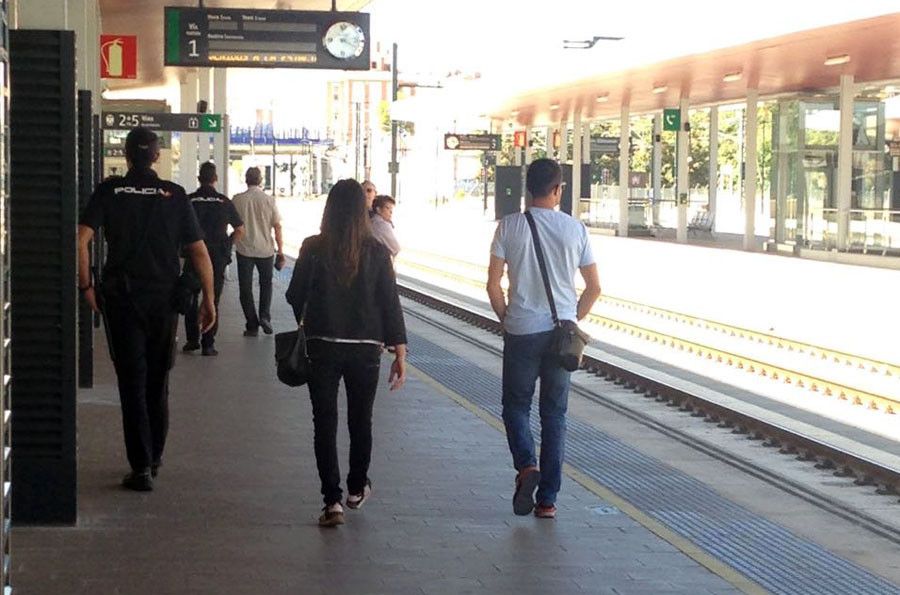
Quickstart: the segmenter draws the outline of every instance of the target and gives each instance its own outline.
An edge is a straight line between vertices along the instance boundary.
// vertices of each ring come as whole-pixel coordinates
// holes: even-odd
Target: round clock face
[[[365,36],[361,27],[353,23],[343,21],[335,23],[328,28],[324,37],[324,45],[327,51],[333,56],[339,59],[348,59],[359,57],[363,52],[365,45]]]
[[[459,145],[459,138],[455,136],[448,136],[446,139],[446,144],[447,148],[452,149],[456,149]]]

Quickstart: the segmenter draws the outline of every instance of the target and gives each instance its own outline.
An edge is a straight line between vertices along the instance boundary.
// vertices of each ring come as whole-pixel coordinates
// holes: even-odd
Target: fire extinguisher
[[[102,45],[101,50],[101,54],[108,76],[113,77],[121,77],[123,74],[123,62],[122,39],[117,38]]]

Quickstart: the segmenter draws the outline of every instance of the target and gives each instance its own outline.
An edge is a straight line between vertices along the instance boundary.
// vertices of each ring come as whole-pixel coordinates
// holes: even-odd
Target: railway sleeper
[[[858,473],[848,466],[846,465],[840,465],[832,474],[837,477],[857,477]]]

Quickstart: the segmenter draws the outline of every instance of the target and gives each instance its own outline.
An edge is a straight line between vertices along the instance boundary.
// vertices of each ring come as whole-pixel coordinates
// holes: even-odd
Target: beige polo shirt
[[[245,234],[235,244],[235,251],[242,256],[257,258],[272,257],[275,253],[275,245],[273,235],[273,226],[282,220],[274,198],[264,192],[257,186],[249,186],[247,191],[235,195],[232,200],[233,204],[244,223]]]

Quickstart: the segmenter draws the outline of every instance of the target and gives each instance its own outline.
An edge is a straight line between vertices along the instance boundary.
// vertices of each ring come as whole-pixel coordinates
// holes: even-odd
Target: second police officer
[[[78,227],[79,288],[94,311],[102,311],[118,383],[127,458],[131,468],[122,483],[125,488],[141,491],[153,490],[153,479],[161,464],[168,428],[168,377],[174,358],[177,315],[173,301],[180,271],[179,252],[184,248],[200,278],[203,294],[200,310],[200,326],[206,331],[216,322],[211,264],[194,211],[182,187],[158,177],[151,167],[160,156],[157,135],[147,128],[137,127],[127,134],[125,149],[128,171],[125,176],[109,178],[98,186],[85,208]],[[102,228],[107,243],[108,254],[103,270],[101,287],[94,287],[90,267],[90,241]]]
[[[232,246],[233,242],[240,239],[244,232],[243,222],[230,199],[226,196],[216,191],[215,185],[218,180],[216,166],[211,162],[204,162],[199,169],[198,180],[200,184],[199,188],[188,196],[198,219],[212,264],[214,291],[214,301],[217,311],[224,283],[225,270],[231,259]],[[201,335],[198,317],[199,291],[194,293],[193,299],[184,318],[187,343],[182,347],[185,352],[195,351],[201,348],[203,356],[214,356],[218,354],[214,344],[219,321],[219,316],[211,328]],[[193,266],[190,260],[185,260],[185,267],[189,273],[193,275]],[[233,230],[232,235],[227,234],[229,224]]]

